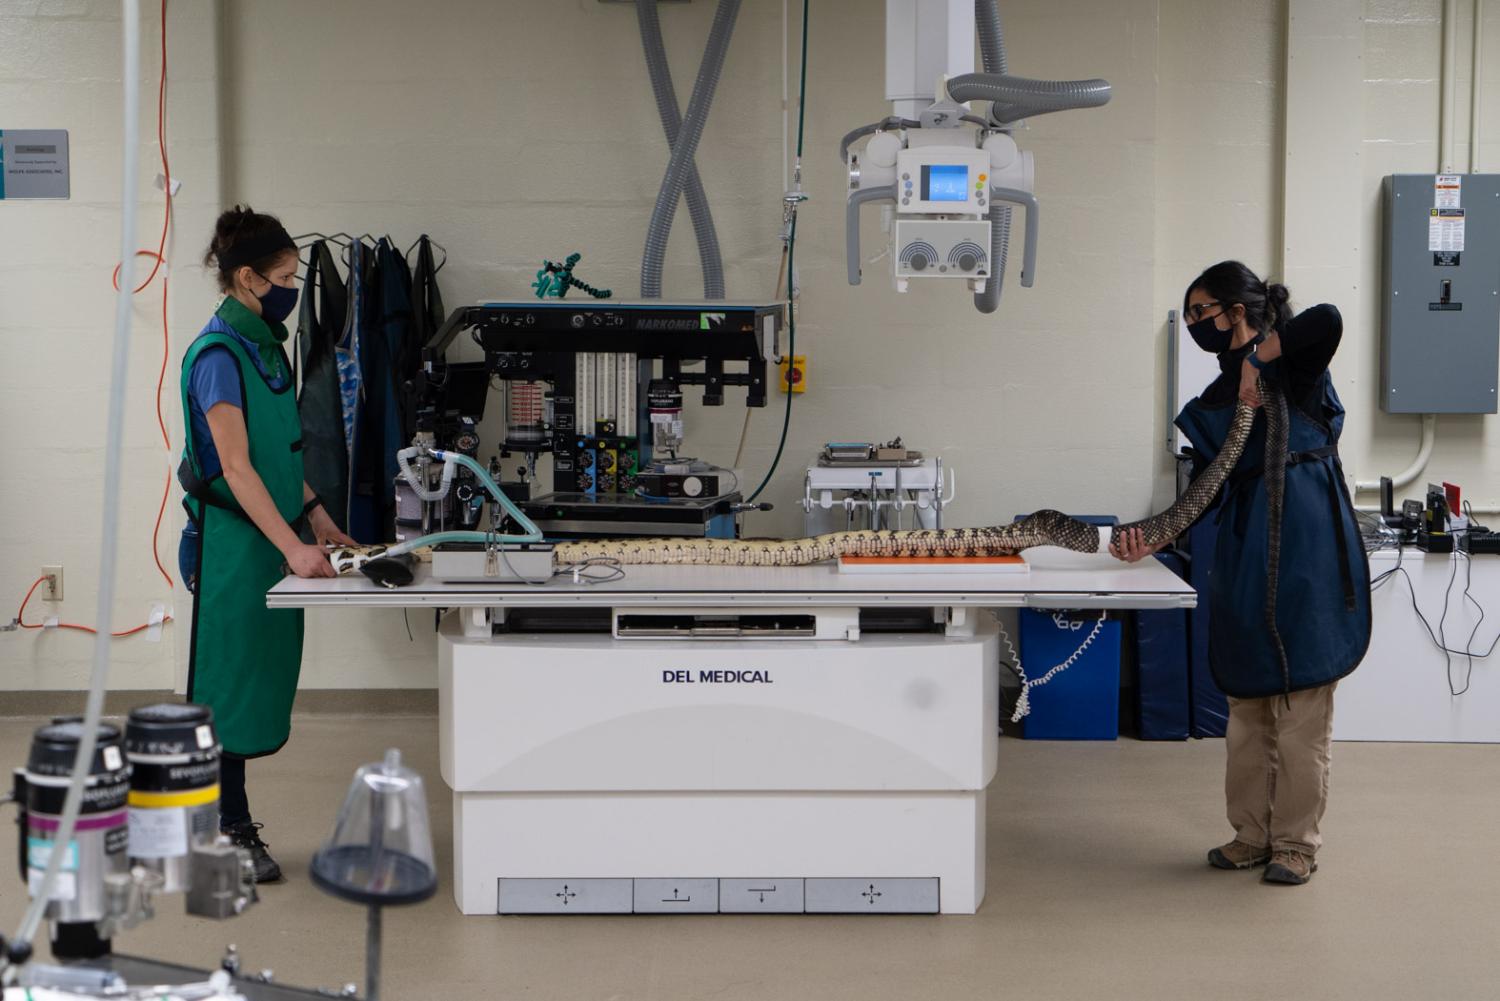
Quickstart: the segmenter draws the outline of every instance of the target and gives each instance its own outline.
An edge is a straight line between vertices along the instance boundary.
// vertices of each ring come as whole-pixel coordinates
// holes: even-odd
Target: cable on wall
[[[162,397],[170,353],[170,341],[168,321],[168,284],[166,247],[171,229],[173,208],[172,181],[165,138],[165,115],[167,91],[167,0],[160,0],[160,67],[158,85],[158,147],[162,168],[165,199],[161,231],[156,250],[138,249],[133,256],[150,258],[153,262],[151,271],[142,282],[131,290],[131,295],[141,294],[160,274],[162,291],[162,353],[155,398],[155,413],[167,458],[165,480],[152,533],[152,555],[157,569],[169,588],[175,588],[175,581],[160,558],[160,534],[172,488],[171,455],[172,446],[163,413]],[[22,621],[24,610],[38,586],[48,579],[44,575],[32,584],[8,628],[34,629],[61,628],[96,634],[94,627],[49,621],[38,624],[28,624]],[[134,635],[150,628],[155,623],[148,623],[131,629],[111,633],[115,638]],[[111,278],[112,287],[118,292],[125,260],[115,266]],[[174,621],[168,614],[162,619],[162,623]]]

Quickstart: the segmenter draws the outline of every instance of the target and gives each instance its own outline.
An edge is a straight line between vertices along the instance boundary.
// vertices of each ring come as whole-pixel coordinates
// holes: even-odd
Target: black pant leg
[[[250,821],[251,817],[246,788],[246,759],[224,751],[221,756],[220,767],[220,828],[225,829]]]

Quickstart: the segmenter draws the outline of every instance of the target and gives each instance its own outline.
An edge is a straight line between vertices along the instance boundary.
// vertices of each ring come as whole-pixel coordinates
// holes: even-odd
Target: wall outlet
[[[50,578],[41,588],[43,600],[51,601],[61,601],[63,597],[63,565],[43,565],[42,570],[42,575]]]

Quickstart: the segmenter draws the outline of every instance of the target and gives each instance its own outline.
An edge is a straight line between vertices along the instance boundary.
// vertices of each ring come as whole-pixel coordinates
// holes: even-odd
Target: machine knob
[[[571,319],[571,324],[573,328],[578,329],[583,327],[586,321],[584,316],[581,314],[574,314]]]
[[[689,476],[684,478],[681,484],[683,494],[688,497],[696,497],[702,494],[704,487],[702,480],[695,476]]]
[[[977,257],[971,252],[965,252],[959,256],[958,261],[959,268],[964,271],[972,271],[977,264]]]
[[[923,271],[929,266],[929,260],[925,254],[919,252],[912,255],[910,259],[910,267],[915,271]]]

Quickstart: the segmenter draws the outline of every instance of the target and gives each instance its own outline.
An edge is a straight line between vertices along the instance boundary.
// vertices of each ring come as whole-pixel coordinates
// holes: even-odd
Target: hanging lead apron
[[[282,577],[282,555],[240,509],[222,474],[204,482],[190,434],[186,446],[186,462],[200,479],[203,492],[186,503],[203,532],[193,616],[187,699],[212,708],[223,749],[246,758],[273,753],[286,742],[301,662],[303,611],[267,609],[266,594]],[[222,318],[216,316],[187,351],[182,368],[181,391],[184,414],[189,414],[188,387],[192,365],[208,347],[227,347],[238,365],[251,463],[283,517],[290,524],[300,519],[303,494],[301,426],[289,379],[283,391],[272,390]],[[274,345],[283,372],[290,372],[284,350]]]
[[[395,520],[394,481],[399,471],[396,454],[410,442],[402,437],[401,387],[407,379],[401,368],[401,356],[411,323],[410,278],[403,259],[387,238],[381,238],[375,251],[376,323],[370,340],[372,364],[368,371],[367,392],[371,449],[369,455],[370,469],[374,476],[372,484],[372,511],[379,542],[394,538]]]
[[[1228,695],[1239,698],[1267,697],[1326,685],[1355,670],[1367,650],[1371,629],[1368,563],[1336,453],[1344,412],[1327,373],[1321,377],[1321,414],[1310,416],[1288,401],[1289,427],[1279,580],[1274,618],[1288,659],[1286,677],[1266,626],[1267,566],[1269,547],[1266,492],[1261,467],[1264,459],[1266,418],[1259,412],[1241,458],[1228,480],[1218,513],[1219,529],[1209,583],[1209,664],[1216,683]],[[1175,421],[1205,461],[1211,461],[1224,440],[1234,412],[1233,403],[1211,408],[1195,397]]]
[[[348,294],[344,325],[340,333],[335,352],[340,383],[341,409],[346,449],[348,453],[351,479],[361,403],[360,371],[358,358],[360,332],[363,310],[365,258],[366,249],[361,241],[355,241],[347,250],[347,261],[349,266],[347,290]],[[352,510],[352,483],[345,501],[346,510]]]
[[[404,258],[386,236],[381,240],[378,251],[380,264],[382,321],[389,356],[394,408],[396,419],[390,431],[396,451],[410,443],[411,434],[405,432],[409,419],[407,400],[419,368],[420,351],[414,350],[414,320],[411,296],[413,281],[411,272]],[[393,479],[398,471],[393,454],[389,459]]]
[[[307,482],[320,497],[327,512],[339,529],[347,531],[349,453],[344,431],[343,406],[336,352],[337,341],[344,328],[348,295],[326,243],[320,239],[312,247],[299,312],[298,347],[302,380],[298,398],[298,410],[301,418]]]
[[[388,540],[382,533],[376,504],[380,439],[377,433],[379,409],[385,397],[381,390],[383,370],[377,370],[377,360],[385,353],[379,340],[378,284],[375,280],[375,252],[358,241],[350,249],[350,311],[345,336],[339,344],[344,392],[344,411],[350,451],[347,533],[361,543],[377,544]],[[354,390],[352,412],[350,404],[351,374]]]
[[[409,370],[414,372],[420,369],[423,361],[422,350],[442,326],[446,318],[442,297],[435,277],[447,260],[434,264],[432,242],[425,233],[418,240],[417,262],[411,283],[412,322],[409,352]],[[416,413],[420,401],[415,391],[406,393],[405,406],[406,421],[403,427],[403,440],[410,441],[416,430]]]

